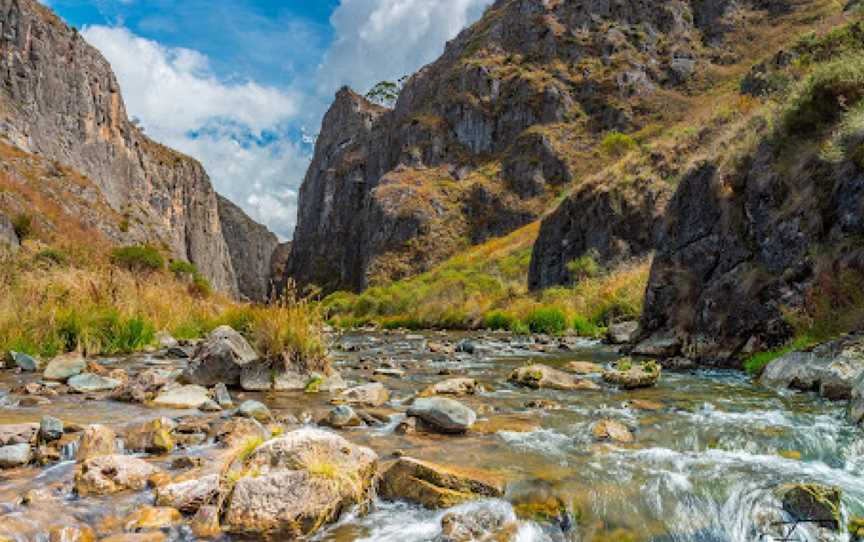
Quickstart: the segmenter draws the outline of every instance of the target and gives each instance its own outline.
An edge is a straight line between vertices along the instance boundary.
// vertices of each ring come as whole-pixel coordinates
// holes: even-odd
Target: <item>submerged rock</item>
[[[140,490],[146,488],[150,477],[159,472],[158,468],[139,458],[123,455],[104,455],[91,458],[83,462],[75,477],[75,489],[79,496],[98,495],[104,495],[126,490]]]
[[[434,509],[448,508],[469,501],[486,497],[501,497],[504,493],[506,484],[503,478],[487,471],[450,467],[406,457],[402,457],[389,467],[382,476],[378,489],[380,498],[391,501],[403,500]]]
[[[608,419],[597,422],[592,429],[592,433],[595,439],[601,441],[609,440],[621,443],[631,443],[635,440],[627,426],[620,422]]]
[[[84,371],[87,365],[86,361],[82,355],[78,352],[71,352],[56,357],[49,362],[43,372],[43,378],[47,380],[64,382],[70,378],[79,374]]]
[[[474,395],[481,389],[476,380],[472,378],[451,378],[432,385],[421,391],[418,395],[420,397],[428,397],[436,395]]]
[[[536,389],[552,389],[569,391],[576,390],[598,390],[599,386],[588,380],[578,378],[572,375],[556,369],[540,364],[533,364],[520,367],[514,370],[509,376],[509,380],[515,384]]]
[[[433,430],[445,433],[463,433],[472,427],[476,420],[476,413],[471,409],[455,400],[437,397],[421,398],[414,401],[407,413],[409,416],[418,418]]]
[[[259,356],[240,333],[228,326],[219,326],[208,337],[197,346],[182,377],[185,383],[203,386],[211,386],[221,383],[231,386],[239,385],[243,367],[257,360]]]
[[[795,484],[783,486],[779,489],[780,497],[783,508],[795,521],[817,522],[821,527],[833,530],[839,530],[841,523],[841,515],[840,508],[841,492],[838,488],[817,484]]]
[[[303,428],[267,442],[254,451],[245,464],[247,475],[237,480],[225,512],[225,530],[236,533],[294,537],[309,535],[325,524],[335,521],[342,511],[355,504],[363,506],[369,502],[372,481],[377,468],[377,456],[372,450],[352,444],[336,434],[316,429]]]
[[[636,363],[631,358],[623,358],[617,362],[614,366],[604,371],[603,376],[603,380],[608,383],[616,385],[620,388],[628,390],[655,386],[658,381],[662,371],[661,367],[657,362],[652,360]]]

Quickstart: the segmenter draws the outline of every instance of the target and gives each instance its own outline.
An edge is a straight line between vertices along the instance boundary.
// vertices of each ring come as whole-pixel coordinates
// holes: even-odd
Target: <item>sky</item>
[[[41,0],[73,26],[109,60],[119,80],[128,111],[153,138],[202,161],[216,189],[284,240],[290,240],[296,221],[298,191],[312,155],[315,135],[337,89],[346,84],[363,94],[376,83],[410,74],[441,55],[446,41],[480,17],[489,0]]]

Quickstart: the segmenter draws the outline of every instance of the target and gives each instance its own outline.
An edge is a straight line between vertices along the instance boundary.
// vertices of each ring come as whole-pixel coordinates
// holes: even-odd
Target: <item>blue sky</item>
[[[436,58],[443,50],[445,42],[478,17],[491,0],[42,0],[106,55],[118,77],[130,116],[137,118],[150,136],[203,161],[218,191],[242,206],[254,218],[266,224],[283,239],[290,239],[296,218],[297,192],[312,153],[311,140],[336,90],[346,83],[362,93],[379,80],[400,78]]]

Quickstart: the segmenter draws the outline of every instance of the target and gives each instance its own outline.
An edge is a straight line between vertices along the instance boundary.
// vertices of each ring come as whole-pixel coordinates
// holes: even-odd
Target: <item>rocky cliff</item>
[[[215,193],[205,171],[198,162],[153,142],[128,120],[117,82],[107,61],[74,30],[66,25],[47,8],[34,0],[0,0],[0,135],[25,151],[43,156],[71,167],[89,177],[101,191],[111,208],[125,217],[121,242],[158,242],[164,244],[175,257],[193,262],[217,289],[235,293],[237,283],[228,247],[223,238]]]
[[[19,240],[11,220],[4,214],[0,212],[0,248],[12,248],[13,250],[19,246]]]
[[[217,195],[218,209],[222,232],[230,254],[232,265],[236,274],[239,293],[251,301],[267,301],[271,285],[271,258],[279,243],[278,238],[264,226],[254,221],[237,206],[225,198]]]
[[[377,107],[346,88],[340,91],[322,126],[313,161],[300,192],[300,213],[288,274],[301,285],[316,284],[325,290],[354,289],[418,273],[470,244],[504,234],[540,217],[563,188],[597,171],[595,146],[610,130],[635,131],[670,114],[682,115],[681,99],[706,87],[725,66],[738,61],[736,49],[724,38],[729,31],[772,21],[799,3],[794,0],[729,2],[718,0],[616,2],[598,1],[499,0],[487,10],[483,18],[448,44],[442,57],[409,79],[393,109]],[[536,285],[568,280],[561,264],[587,246],[619,255],[643,252],[649,244],[643,230],[635,238],[613,225],[603,234],[576,234],[607,239],[585,242],[574,238],[561,253],[550,255],[563,246],[560,231],[567,218],[562,216],[543,242],[545,254],[560,262],[536,271]],[[654,217],[662,195],[633,203],[633,221]],[[602,207],[602,203],[573,201],[568,208]],[[629,245],[620,253],[612,246]]]
[[[864,244],[864,103],[864,29],[859,22],[821,36],[810,35],[757,66],[743,81],[743,92],[774,95],[782,104],[778,111],[762,114],[737,135],[738,143],[693,167],[682,180],[663,219],[641,323],[643,335],[663,338],[683,353],[710,363],[735,364],[750,352],[775,348],[796,335],[806,334],[818,337],[856,329],[864,324]],[[810,74],[800,83],[801,74]]]

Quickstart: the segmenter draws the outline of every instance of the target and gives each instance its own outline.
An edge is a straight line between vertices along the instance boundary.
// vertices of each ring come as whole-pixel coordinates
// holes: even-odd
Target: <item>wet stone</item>
[[[27,464],[32,460],[33,456],[32,447],[28,444],[14,444],[0,447],[0,468],[12,468],[22,466]]]
[[[416,417],[435,430],[445,433],[463,433],[472,427],[476,420],[476,414],[473,410],[454,400],[440,397],[433,397],[429,398],[417,398],[408,410],[408,416]]]
[[[64,424],[62,420],[49,416],[43,416],[40,422],[39,437],[43,442],[49,442],[58,440],[64,435]]]

